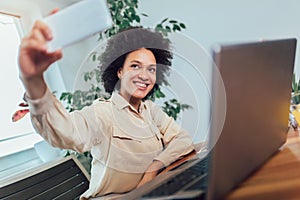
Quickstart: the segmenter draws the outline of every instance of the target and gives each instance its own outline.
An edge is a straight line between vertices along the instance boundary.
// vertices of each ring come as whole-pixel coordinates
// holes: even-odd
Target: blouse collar
[[[124,97],[123,97],[117,92],[113,92],[111,98],[111,100],[116,106],[119,110],[123,109],[127,107],[129,107],[133,110],[136,111],[135,108],[134,108],[130,105],[128,101],[126,101]],[[141,100],[141,104],[139,108],[139,113],[143,111],[142,110],[147,108],[145,103],[142,101]]]

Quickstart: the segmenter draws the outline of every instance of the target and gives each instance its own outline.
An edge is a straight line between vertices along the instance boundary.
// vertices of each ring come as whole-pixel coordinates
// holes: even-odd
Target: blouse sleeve
[[[46,93],[42,98],[33,100],[27,98],[27,103],[28,101],[30,111],[32,124],[36,131],[47,141],[52,145],[61,148],[68,149],[72,149],[78,152],[89,151],[94,142],[99,142],[101,139],[100,135],[94,134],[99,132],[99,128],[100,124],[96,122],[95,112],[93,111],[93,107],[87,107],[80,111],[76,111],[69,113],[50,91],[47,89]]]
[[[188,132],[183,129],[175,122],[173,118],[168,116],[157,104],[151,103],[151,114],[154,121],[159,129],[162,136],[163,141],[165,145],[165,149],[154,159],[161,161],[166,166],[167,166],[182,156],[185,155],[194,150],[192,139]]]

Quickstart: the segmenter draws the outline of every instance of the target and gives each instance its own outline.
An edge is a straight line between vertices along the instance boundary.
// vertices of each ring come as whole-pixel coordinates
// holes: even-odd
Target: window
[[[0,157],[23,150],[27,148],[32,147],[34,143],[41,140],[41,137],[34,133],[28,114],[23,118],[16,122],[12,122],[12,116],[14,112],[22,108],[18,106],[23,100],[24,89],[19,79],[18,75],[17,58],[20,41],[22,34],[22,30],[20,27],[20,21],[19,17],[3,14],[0,13],[0,51],[1,55],[0,64],[2,72],[0,74],[0,93],[1,91],[0,103]]]

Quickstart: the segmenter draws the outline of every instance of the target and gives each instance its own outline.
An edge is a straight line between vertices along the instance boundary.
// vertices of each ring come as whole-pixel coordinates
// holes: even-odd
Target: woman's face
[[[128,54],[124,62],[123,66],[118,72],[118,76],[121,82],[120,87],[120,94],[129,101],[134,99],[135,100],[140,100],[144,98],[153,88],[156,81],[156,61],[155,57],[151,51],[144,48],[142,48],[132,52]]]

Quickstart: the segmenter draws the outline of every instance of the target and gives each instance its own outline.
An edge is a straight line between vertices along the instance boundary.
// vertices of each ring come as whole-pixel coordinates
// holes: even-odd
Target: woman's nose
[[[138,75],[139,78],[143,80],[148,80],[149,78],[147,71],[148,70],[144,68],[142,69],[141,69]]]

